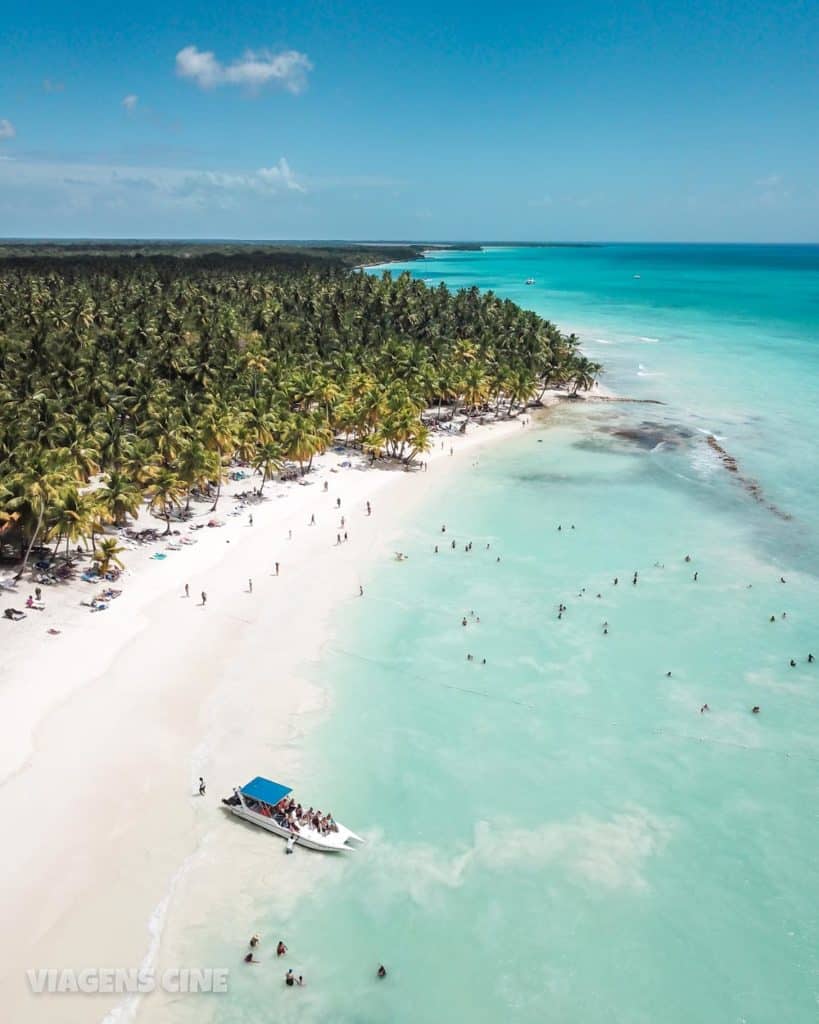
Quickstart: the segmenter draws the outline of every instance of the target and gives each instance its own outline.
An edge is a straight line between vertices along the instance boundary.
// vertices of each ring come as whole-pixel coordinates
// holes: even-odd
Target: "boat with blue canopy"
[[[222,804],[234,815],[288,840],[288,850],[297,845],[324,852],[349,852],[355,849],[355,843],[364,843],[363,839],[335,820],[332,815],[313,808],[305,808],[293,798],[291,788],[258,775],[245,785],[234,789],[233,796],[223,799]]]

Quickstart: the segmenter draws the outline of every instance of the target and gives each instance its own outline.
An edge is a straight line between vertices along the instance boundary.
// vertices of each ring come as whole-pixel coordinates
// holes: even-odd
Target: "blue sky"
[[[819,3],[814,2],[608,2],[499,4],[418,2],[402,7],[369,0],[272,5],[233,3],[52,4],[36,2],[6,5],[0,52],[0,236],[545,240],[554,239],[819,241]]]

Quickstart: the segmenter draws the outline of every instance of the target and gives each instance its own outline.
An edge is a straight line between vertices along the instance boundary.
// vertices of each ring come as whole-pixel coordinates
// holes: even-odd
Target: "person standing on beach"
[[[206,785],[204,779],[200,775],[199,780],[199,784],[198,791],[200,796],[204,796],[206,792]]]
[[[364,589],[362,585],[360,585],[359,590],[359,596],[362,597],[364,596]]]
[[[189,584],[186,583],[184,589],[186,598],[189,598],[190,594],[189,591]]]
[[[371,504],[368,500],[366,503],[366,511],[368,516],[371,516],[372,513]]]
[[[279,561],[275,562],[275,574],[278,578],[279,572],[280,566]]]
[[[253,590],[253,583],[252,578],[248,578],[248,592],[252,594]]]
[[[315,520],[315,515],[311,514],[310,524],[308,525],[315,525],[316,521]]]
[[[201,591],[201,606],[205,606],[207,602],[207,595],[205,591]]]
[[[254,522],[252,512],[249,516],[249,526],[252,527]]]

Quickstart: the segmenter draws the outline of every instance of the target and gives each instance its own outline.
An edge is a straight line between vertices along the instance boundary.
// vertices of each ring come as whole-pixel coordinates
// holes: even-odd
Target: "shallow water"
[[[265,935],[286,937],[289,965],[309,979],[305,990],[285,990],[279,965],[237,974],[230,995],[206,1006],[217,1021],[435,1022],[439,1021],[808,1022],[817,1020],[819,951],[817,840],[819,665],[805,662],[810,649],[818,655],[819,544],[816,461],[819,249],[628,247],[451,253],[411,267],[421,277],[492,288],[582,332],[588,351],[607,363],[607,382],[620,393],[662,400],[665,405],[564,405],[540,425],[464,464],[404,532],[407,563],[385,563],[347,612],[316,673],[331,694],[332,710],[307,737],[306,778],[292,781],[370,839],[358,855],[315,867],[321,883],[312,897],[283,912],[263,912]],[[741,470],[731,474],[706,442],[703,430],[713,430]],[[221,942],[216,928],[200,942],[217,962]],[[381,960],[390,971],[383,983],[373,977]],[[289,858],[281,858],[281,885],[286,885]],[[762,489],[759,502],[738,477]]]

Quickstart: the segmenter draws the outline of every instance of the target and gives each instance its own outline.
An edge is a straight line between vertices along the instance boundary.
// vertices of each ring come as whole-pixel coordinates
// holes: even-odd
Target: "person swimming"
[[[703,713],[707,711],[710,711],[710,707],[706,702],[700,709],[700,713]]]
[[[387,974],[387,970],[383,964],[378,967],[377,974],[377,978],[385,978]]]
[[[249,941],[250,948],[255,948],[259,944],[260,940],[260,936],[256,932]]]
[[[815,661],[814,656],[810,652],[807,657],[807,659],[808,663],[812,663]]]
[[[753,706],[751,710],[753,714],[758,714],[760,711],[760,706]]]
[[[256,964],[260,962],[254,958],[252,951],[246,954],[244,958],[244,962],[250,964]]]
[[[287,948],[285,944],[281,939],[277,945],[276,952],[277,958],[287,954]]]
[[[790,665],[790,667],[796,667],[796,661],[792,658],[791,658],[789,663]]]
[[[290,987],[291,987],[295,984],[295,980],[292,969],[287,971],[285,979],[285,984]]]

